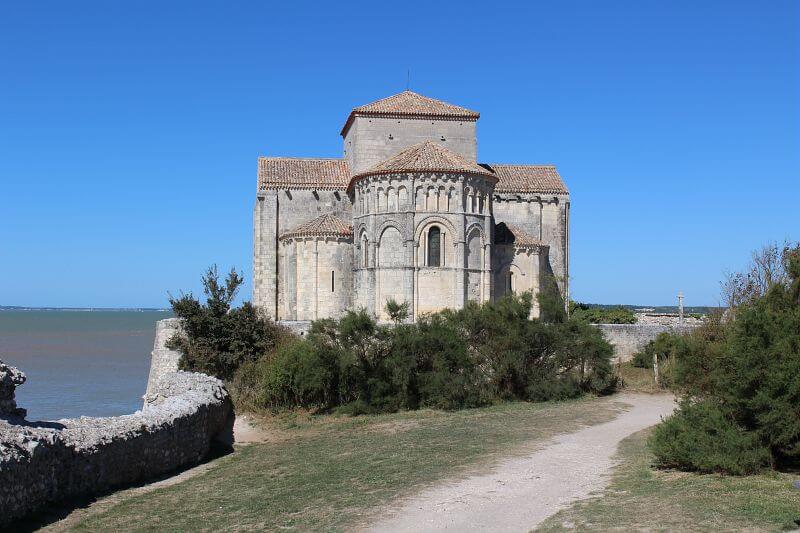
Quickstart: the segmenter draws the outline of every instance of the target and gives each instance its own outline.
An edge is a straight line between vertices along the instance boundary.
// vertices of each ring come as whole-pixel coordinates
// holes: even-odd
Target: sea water
[[[28,420],[50,420],[82,416],[113,416],[130,413],[141,408],[143,395],[145,391],[155,333],[155,324],[158,320],[172,316],[170,312],[154,311],[101,311],[33,310],[29,311],[3,310],[0,314],[0,360],[18,368],[27,375],[26,383],[17,388],[17,405],[28,410]]]

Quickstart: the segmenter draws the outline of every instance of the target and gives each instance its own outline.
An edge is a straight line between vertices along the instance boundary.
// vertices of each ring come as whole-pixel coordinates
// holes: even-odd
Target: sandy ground
[[[659,422],[661,417],[671,413],[676,405],[672,396],[623,394],[614,399],[631,405],[631,409],[622,413],[612,421],[556,437],[550,444],[526,456],[503,460],[490,473],[439,484],[408,499],[398,502],[384,513],[385,518],[369,526],[368,531],[416,532],[421,531],[528,531],[559,510],[606,487],[618,443],[629,435]]]

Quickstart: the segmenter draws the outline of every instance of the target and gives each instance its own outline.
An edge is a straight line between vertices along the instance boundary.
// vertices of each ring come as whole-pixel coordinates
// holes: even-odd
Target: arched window
[[[362,255],[362,268],[368,268],[368,259],[369,255],[368,246],[368,240],[366,234],[362,235],[361,245],[362,251],[361,249]]]
[[[506,284],[506,291],[510,293],[511,292],[513,292],[514,287],[513,272],[509,270],[507,277]]]
[[[436,267],[441,266],[441,232],[439,226],[432,226],[428,232],[427,246],[428,250],[428,261],[427,266]]]

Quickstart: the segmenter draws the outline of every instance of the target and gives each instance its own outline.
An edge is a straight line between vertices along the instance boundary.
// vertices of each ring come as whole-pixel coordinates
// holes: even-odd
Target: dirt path
[[[436,531],[440,530],[463,531],[530,531],[546,518],[577,500],[585,498],[605,487],[618,443],[633,433],[657,423],[662,417],[672,412],[675,407],[673,397],[664,395],[653,396],[628,394],[619,396],[614,399],[633,406],[611,421],[557,437],[547,446],[527,456],[502,461],[488,474],[437,485],[397,504],[386,512],[385,518],[369,526],[369,531]]]

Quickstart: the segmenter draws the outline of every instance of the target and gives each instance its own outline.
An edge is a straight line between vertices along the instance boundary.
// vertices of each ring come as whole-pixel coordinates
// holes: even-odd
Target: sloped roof
[[[556,194],[570,194],[555,166],[549,165],[518,165],[508,164],[482,163],[481,166],[495,175],[499,180],[495,188],[495,192],[522,192]]]
[[[351,184],[360,177],[371,175],[404,172],[452,172],[478,174],[497,179],[491,172],[475,163],[431,140],[410,146],[388,159],[352,177]]]
[[[467,172],[493,176],[498,179],[494,192],[505,193],[569,194],[556,168],[550,165],[475,164],[431,140],[412,146],[353,178],[356,179],[362,175],[412,171]],[[345,159],[266,157],[260,157],[258,161],[258,190],[283,189],[345,190],[351,181],[350,171]]]
[[[502,222],[495,225],[495,244],[501,244],[512,245],[519,248],[540,248],[548,246],[538,239],[534,237],[517,226],[506,222]]]
[[[393,117],[397,116],[417,118],[461,118],[465,120],[476,120],[481,116],[478,112],[439,100],[427,97],[415,92],[407,90],[402,92],[376,101],[371,103],[353,108],[341,132],[343,137],[355,116]]]
[[[350,176],[349,167],[344,159],[315,159],[272,157],[260,157],[258,161],[258,190],[290,188],[295,189],[344,190],[348,183]]]
[[[280,239],[295,237],[318,236],[346,237],[353,235],[353,226],[347,224],[334,215],[327,213],[312,220],[303,223],[291,230],[282,234]]]

